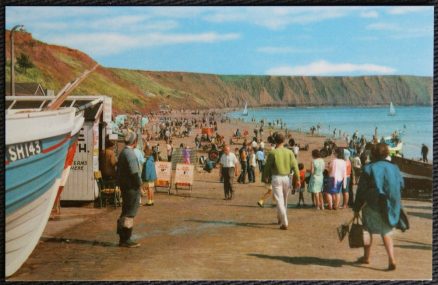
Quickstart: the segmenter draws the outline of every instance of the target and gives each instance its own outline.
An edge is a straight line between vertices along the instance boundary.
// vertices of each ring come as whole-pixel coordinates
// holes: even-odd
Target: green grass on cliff
[[[54,81],[49,77],[45,75],[42,71],[38,69],[38,67],[29,68],[25,71],[18,67],[15,67],[15,82],[30,83],[37,83],[42,84],[43,88],[55,90],[60,88],[60,84]],[[10,61],[8,61],[5,70],[6,74],[5,78],[6,82],[10,82],[10,73],[11,75]]]
[[[136,70],[118,69],[114,68],[110,68],[111,71],[119,77],[124,80],[129,84],[135,85],[140,88],[145,95],[150,94],[157,96],[166,97],[166,96],[175,97],[180,97],[178,90],[166,87],[157,83],[147,76],[144,72]]]

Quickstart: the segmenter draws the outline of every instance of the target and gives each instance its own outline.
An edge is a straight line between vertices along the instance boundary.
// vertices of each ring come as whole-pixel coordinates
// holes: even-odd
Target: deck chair
[[[99,205],[101,209],[103,205],[107,206],[108,202],[109,201],[113,203],[114,207],[121,206],[121,196],[120,189],[117,184],[117,180],[104,180],[102,176],[101,171],[95,171],[94,173],[94,177],[97,183],[99,191]]]

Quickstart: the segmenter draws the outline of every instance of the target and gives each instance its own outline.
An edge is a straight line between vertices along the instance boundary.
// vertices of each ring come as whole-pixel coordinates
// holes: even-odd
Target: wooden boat
[[[432,164],[425,163],[420,161],[413,160],[395,156],[394,155],[391,159],[399,168],[402,172],[410,176],[410,177],[429,180],[432,180],[433,174],[433,169]]]
[[[91,71],[87,71],[74,81],[68,83],[45,109],[38,108],[28,109],[6,109],[6,146],[5,169],[6,194],[5,205],[6,218],[5,241],[5,274],[7,278],[15,273],[27,259],[36,246],[44,230],[61,185],[65,184],[74,155],[78,133],[82,127],[84,121],[83,112],[73,107],[60,108],[70,92],[92,71],[98,66],[96,65]]]
[[[35,247],[45,227],[53,205],[61,180],[72,132],[74,128],[76,108],[66,108],[58,110],[40,111],[7,110],[6,115],[6,158],[5,165],[6,197],[5,201],[6,211],[5,247],[6,263],[6,276],[10,276],[17,271],[29,256]]]

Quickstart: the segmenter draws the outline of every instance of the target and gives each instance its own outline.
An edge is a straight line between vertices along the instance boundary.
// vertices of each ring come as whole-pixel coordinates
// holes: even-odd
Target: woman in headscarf
[[[400,219],[401,201],[401,190],[404,186],[404,182],[398,167],[386,159],[389,154],[389,149],[387,144],[379,143],[372,150],[372,162],[364,166],[358,185],[355,202],[353,208],[355,216],[359,216],[359,212],[362,208],[362,219],[365,230],[370,233],[370,240],[369,244],[364,246],[364,255],[358,259],[358,263],[369,263],[370,259],[370,252],[372,241],[372,234],[380,234],[387,252],[389,261],[388,270],[395,270],[396,266],[393,247],[393,241],[391,235],[392,230],[398,223]]]

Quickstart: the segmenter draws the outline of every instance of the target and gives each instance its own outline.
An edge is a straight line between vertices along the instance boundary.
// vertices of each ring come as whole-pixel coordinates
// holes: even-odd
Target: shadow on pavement
[[[47,237],[43,237],[40,239],[46,242],[54,242],[63,243],[82,244],[86,244],[95,246],[112,247],[118,247],[118,244],[109,242],[105,242],[93,240],[70,239],[66,238],[48,237]]]
[[[295,257],[287,256],[273,256],[262,254],[249,254],[247,255],[265,259],[270,259],[279,260],[288,263],[298,265],[315,265],[331,267],[341,267],[345,265],[354,267],[363,268],[379,271],[386,271],[386,269],[379,269],[367,267],[354,262],[350,262],[340,259],[328,259],[315,257],[305,256],[299,256]]]
[[[260,208],[260,206],[256,205],[255,206],[249,205],[242,205],[230,204],[226,206],[238,207],[242,207],[253,208]]]
[[[408,217],[409,215],[421,218],[424,218],[432,220],[433,216],[432,218],[432,213],[428,213],[416,212],[412,212],[408,211],[407,213]]]
[[[431,244],[419,242],[402,239],[394,239],[394,240],[407,243],[411,243],[408,245],[401,245],[395,244],[394,247],[404,248],[411,249],[431,250],[432,250],[432,246]]]
[[[403,208],[408,208],[419,209],[432,210],[432,206],[417,206],[407,205],[403,205]]]
[[[198,199],[213,200],[221,200],[218,198],[214,198],[206,197],[196,196],[190,195],[192,196],[185,196],[178,194],[179,195],[175,194],[174,196],[188,198]]]
[[[219,221],[203,220],[190,219],[184,221],[191,222],[200,223],[218,225],[225,225],[240,226],[258,228],[265,228],[264,226],[270,225],[271,226],[274,224],[272,223],[246,223],[230,221]]]
[[[394,247],[410,249],[427,250],[432,250],[432,246],[422,245],[394,245]]]

